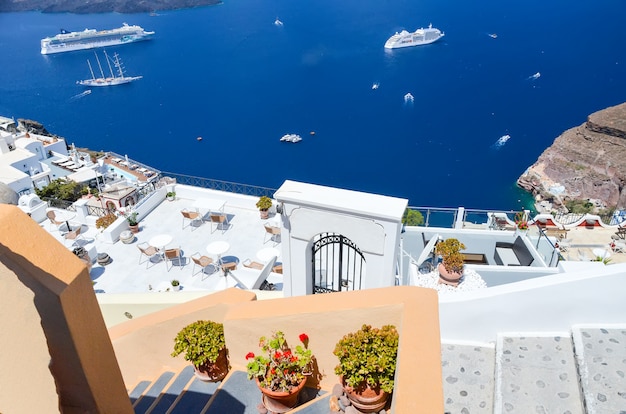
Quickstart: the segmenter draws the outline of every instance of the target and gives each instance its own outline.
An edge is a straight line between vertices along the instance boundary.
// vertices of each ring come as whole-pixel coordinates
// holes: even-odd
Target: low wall
[[[439,306],[442,340],[461,340],[485,342],[495,342],[497,333],[502,332],[551,331],[569,331],[572,324],[587,323],[626,323],[626,263],[592,268],[577,272],[570,272],[565,275],[554,275],[461,294],[441,297]]]
[[[387,324],[395,324],[400,334],[400,340],[392,411],[398,413],[430,414],[443,412],[443,401],[439,323],[437,315],[437,296],[434,290],[411,287],[393,287],[387,288],[290,298],[255,301],[252,292],[231,289],[120,324],[109,330],[127,388],[133,387],[141,380],[154,380],[166,369],[177,372],[188,364],[182,357],[172,358],[173,338],[182,327],[198,319],[210,319],[223,322],[232,369],[246,370],[245,354],[258,351],[259,336],[267,336],[278,329],[284,332],[288,342],[295,342],[301,332],[309,336],[309,346],[316,358],[321,378],[308,380],[328,391],[340,381],[334,373],[334,367],[338,361],[331,351],[342,336],[358,329],[365,323],[378,327]]]

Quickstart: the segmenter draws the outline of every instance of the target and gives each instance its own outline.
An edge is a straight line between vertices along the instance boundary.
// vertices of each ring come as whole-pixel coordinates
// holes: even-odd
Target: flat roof
[[[408,199],[399,198],[337,188],[286,180],[280,188],[275,192],[274,197],[279,201],[294,203],[329,209],[394,220],[400,220],[408,204]]]

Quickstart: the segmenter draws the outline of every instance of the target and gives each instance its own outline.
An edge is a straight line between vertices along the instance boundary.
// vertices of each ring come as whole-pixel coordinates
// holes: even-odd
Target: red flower
[[[306,344],[307,341],[308,343],[309,338],[307,334],[305,333],[303,333],[299,335],[299,338],[302,343]]]
[[[254,358],[255,356],[253,352],[250,352],[246,354],[246,360],[249,359]]]

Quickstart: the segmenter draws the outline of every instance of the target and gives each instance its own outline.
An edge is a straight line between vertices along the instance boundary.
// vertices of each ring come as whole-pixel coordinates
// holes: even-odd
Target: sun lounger
[[[117,158],[112,158],[112,160],[110,161],[117,163],[121,163],[122,161],[122,159],[115,157]]]

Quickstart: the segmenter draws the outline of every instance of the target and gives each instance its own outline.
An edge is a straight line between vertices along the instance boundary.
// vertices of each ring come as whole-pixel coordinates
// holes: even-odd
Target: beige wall
[[[172,358],[173,339],[178,331],[187,324],[199,319],[223,320],[232,369],[246,370],[245,355],[250,351],[258,353],[258,339],[277,330],[285,332],[288,342],[296,344],[300,333],[306,333],[310,337],[309,347],[316,357],[321,377],[318,381],[310,380],[311,384],[329,390],[339,381],[333,370],[338,361],[332,352],[337,341],[345,334],[358,329],[365,323],[379,327],[385,324],[395,324],[401,334],[393,406],[395,413],[430,414],[443,412],[443,400],[437,293],[433,290],[414,287],[394,287],[379,289],[258,301],[254,301],[254,295],[234,288],[118,325],[111,329],[110,333],[127,386],[131,388],[141,380],[154,380],[165,370],[179,371],[188,364],[182,357]]]
[[[59,410],[65,413],[133,413],[86,267],[76,256],[62,245],[16,206],[0,205],[0,276],[3,288],[0,292],[0,299],[7,316],[0,319],[3,336],[0,351],[3,369],[0,378],[0,411],[10,413],[54,412]],[[46,405],[46,409],[31,409],[24,406],[37,403]],[[21,368],[12,370],[4,369],[17,365]]]

